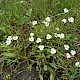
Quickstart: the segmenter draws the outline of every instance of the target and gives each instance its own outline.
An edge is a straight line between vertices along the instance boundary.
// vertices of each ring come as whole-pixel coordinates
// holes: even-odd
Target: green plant
[[[10,74],[6,74],[8,75],[5,75],[5,80],[10,80]]]
[[[6,1],[2,1],[0,5],[1,8],[0,9],[0,32],[1,32],[0,37],[0,60],[2,63],[0,64],[1,68],[4,68],[5,64],[7,66],[11,66],[13,63],[13,66],[16,66],[13,71],[17,71],[15,70],[26,61],[27,63],[26,69],[32,70],[33,69],[33,65],[35,65],[36,71],[38,72],[40,79],[41,80],[73,80],[78,77],[80,77],[80,68],[79,70],[80,63],[76,66],[76,62],[80,62],[80,60],[76,56],[80,53],[76,51],[78,50],[77,45],[74,44],[77,42],[78,42],[79,38],[76,34],[76,30],[79,28],[80,22],[80,18],[79,20],[80,15],[80,11],[79,6],[80,0],[37,0],[29,0],[31,1],[25,0],[24,1],[18,0],[19,1],[13,0],[4,0]],[[7,78],[5,80],[9,79],[10,80],[9,75],[6,75]],[[64,11],[65,7],[68,11],[66,12]],[[48,75],[46,78],[45,76],[48,74]],[[24,64],[23,67],[25,66]]]

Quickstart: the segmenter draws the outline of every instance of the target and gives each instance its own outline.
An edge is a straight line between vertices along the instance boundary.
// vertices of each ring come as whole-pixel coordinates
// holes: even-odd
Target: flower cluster
[[[50,17],[46,17],[45,20],[45,21],[41,22],[46,25],[44,26],[49,26],[51,20]]]
[[[34,33],[31,32],[30,35],[29,41],[32,42],[34,41],[34,36],[33,38],[34,34]],[[51,54],[55,54],[56,53],[56,49],[55,48],[51,48],[50,52]],[[38,47],[41,51],[44,50],[44,45],[39,45]],[[49,34],[47,34],[46,37],[47,40],[49,40],[53,37]],[[36,41],[36,43],[40,43],[42,40],[42,39],[38,37]]]
[[[31,32],[30,35],[29,41],[33,42],[34,40],[34,33]],[[44,49],[44,45],[39,45],[38,48],[42,51]],[[42,40],[42,39],[38,37],[36,41],[36,43],[40,43]]]
[[[68,20],[69,22],[73,23],[74,22],[74,18],[73,17],[69,17]],[[69,10],[66,8],[64,8],[64,13],[67,13]],[[67,19],[62,19],[62,22],[65,23],[67,22]]]
[[[34,33],[31,32],[30,35],[29,41],[33,42],[34,40]]]
[[[73,17],[69,17],[68,20],[69,22],[73,23],[74,22],[74,18]],[[62,19],[62,22],[65,23],[67,22],[67,19]]]
[[[13,40],[17,40],[18,38],[18,36],[15,36],[11,37],[13,36],[8,36],[6,41],[6,45],[10,45],[12,39]]]
[[[65,50],[69,50],[69,45],[65,44],[64,46]]]
[[[58,34],[59,33],[54,33],[54,35],[57,39],[59,37],[60,38],[64,38],[65,37],[64,33]]]
[[[71,50],[70,53],[66,53],[66,57],[69,58],[71,58],[71,54],[73,57],[76,53],[76,51],[75,50]],[[69,50],[70,46],[69,48],[69,45],[65,44],[64,46],[65,50]]]
[[[68,44],[64,44],[64,47],[66,51],[68,51],[68,52],[66,52],[66,57],[69,58],[73,57],[76,54],[76,51],[75,50],[70,50],[70,46]],[[54,36],[55,38],[60,38],[60,39],[63,39],[65,36],[64,33],[54,33]],[[50,21],[51,21],[50,17],[46,17],[45,20],[42,22],[45,26],[49,26],[50,25]],[[67,23],[67,20],[68,22],[73,23],[74,22],[74,18],[73,17],[70,17],[68,19],[65,18],[64,19],[62,19],[62,21],[63,23]],[[54,47],[50,48],[50,52],[51,54],[56,54],[57,53],[57,50]],[[30,38],[29,38],[29,41],[33,42],[34,41],[34,33],[30,33]],[[39,50],[43,51],[45,49],[45,46],[43,44],[38,45]],[[49,40],[52,39],[52,35],[48,33],[48,34],[47,33],[45,37],[46,37],[46,40]],[[43,39],[40,38],[39,37],[36,39],[36,43],[38,43],[38,44],[41,43]],[[64,13],[68,13],[69,10],[67,8],[64,8]],[[37,21],[34,21],[32,22],[32,25],[36,25],[37,24]],[[76,66],[80,66],[80,62],[77,62],[75,63]],[[59,28],[57,27],[57,28],[55,28],[56,31],[59,31]],[[71,51],[69,52],[69,51]],[[69,51],[68,51],[69,50]]]

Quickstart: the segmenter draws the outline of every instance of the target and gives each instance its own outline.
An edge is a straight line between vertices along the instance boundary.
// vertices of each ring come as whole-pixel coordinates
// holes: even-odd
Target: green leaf
[[[74,42],[78,40],[78,38],[76,36],[73,40]]]
[[[49,64],[54,68],[57,69],[56,64],[52,63]]]
[[[29,9],[29,11],[28,9],[26,15],[31,16],[32,10],[33,9]]]
[[[67,34],[66,37],[67,39],[71,39],[69,38],[73,35],[71,34]]]
[[[51,55],[52,57],[52,54],[48,54],[46,57],[46,58],[50,58]]]
[[[53,80],[53,73],[50,73],[50,80]]]
[[[48,49],[45,49],[46,52],[50,53],[50,49],[46,48]]]
[[[2,55],[4,55],[6,57],[15,57],[16,55],[12,53],[2,53]]]
[[[43,80],[43,77],[40,73],[39,78],[40,76],[40,80]]]
[[[10,80],[11,77],[10,74],[6,74],[5,76],[5,80]]]
[[[47,70],[47,65],[44,65],[44,70],[47,71],[48,69]]]
[[[32,64],[28,66],[28,68],[31,72],[32,69]]]

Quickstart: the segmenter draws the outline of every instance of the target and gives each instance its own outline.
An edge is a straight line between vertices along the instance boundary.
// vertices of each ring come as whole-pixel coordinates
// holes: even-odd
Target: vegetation
[[[0,76],[1,74],[0,79],[3,80],[76,80],[80,79],[80,0],[21,0],[1,0],[0,3]],[[24,77],[28,74],[30,74],[26,77]],[[23,74],[24,75],[19,75],[19,74]]]

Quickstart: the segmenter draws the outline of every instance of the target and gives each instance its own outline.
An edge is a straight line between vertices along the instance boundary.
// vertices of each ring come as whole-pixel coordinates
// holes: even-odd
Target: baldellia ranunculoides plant
[[[1,20],[1,26],[3,27],[0,27],[1,32],[0,37],[1,37],[0,41],[0,53],[1,53],[0,57],[0,61],[4,62],[2,64],[3,68],[6,67],[6,63],[8,67],[9,65],[10,67],[10,71],[13,67],[13,69],[10,74],[14,73],[18,74],[17,69],[18,69],[19,73],[22,72],[22,69],[23,67],[26,72],[26,68],[27,69],[33,70],[34,67],[32,66],[35,66],[36,70],[39,74],[40,80],[72,80],[80,76],[80,60],[75,56],[78,54],[76,46],[74,44],[77,39],[75,34],[76,28],[75,28],[77,24],[76,19],[77,15],[78,15],[75,10],[72,9],[68,10],[67,8],[61,7],[59,7],[63,4],[60,4],[68,0],[66,0],[60,1],[62,0],[29,0],[25,1],[21,0],[22,1],[12,0],[3,0],[5,1],[4,6],[2,6],[0,7],[4,10],[2,12],[1,10],[2,14],[0,14]],[[57,1],[59,3],[54,3]],[[76,13],[76,16],[74,16],[75,14],[73,13]],[[71,6],[71,1],[69,1],[70,3]],[[27,65],[25,64],[27,61]],[[76,21],[76,25],[75,23]],[[3,35],[3,39],[2,37]]]
[[[70,76],[70,73],[67,71],[73,70],[71,69],[75,70],[77,67],[77,71],[78,71],[79,67],[80,67],[80,63],[78,59],[77,61],[75,58],[76,53],[77,55],[76,49],[75,47],[74,49],[68,41],[70,40],[67,40],[69,34],[66,34],[67,30],[65,33],[64,30],[64,29],[59,28],[59,26],[56,27],[54,26],[55,22],[52,22],[51,17],[47,17],[43,20],[42,21],[40,25],[36,25],[38,24],[38,21],[34,20],[32,23],[32,32],[30,32],[29,39],[29,40],[32,45],[32,47],[29,53],[29,54],[34,56],[35,58],[34,62],[38,65],[36,67],[38,71],[40,76],[40,80],[44,80],[44,77],[47,72],[49,73],[49,79],[52,80],[58,79],[60,80],[64,78],[64,79],[68,78],[69,79],[75,79],[71,76],[72,77],[68,77]],[[72,17],[67,18],[69,19],[65,19],[65,18],[61,20],[61,23],[64,24],[68,23],[70,24],[74,23],[74,18]],[[64,8],[64,14],[68,13],[68,9],[66,8]],[[76,75],[73,71],[72,73],[71,71],[71,74],[74,73],[75,75],[72,76],[75,76],[80,72],[77,72],[76,71]],[[60,71],[60,73],[57,72]]]

